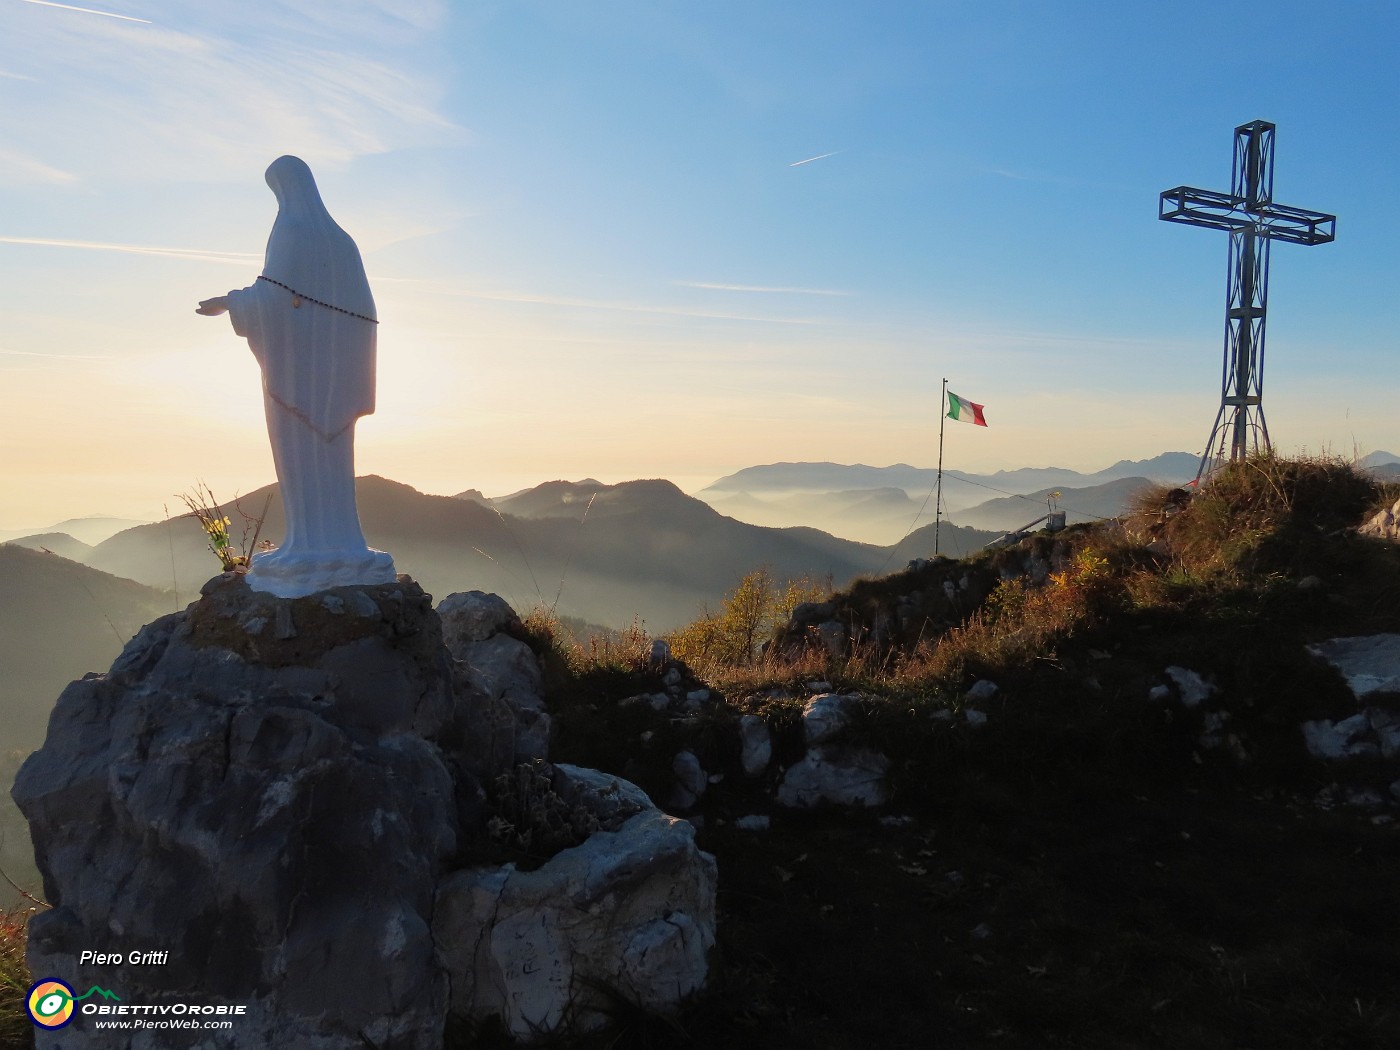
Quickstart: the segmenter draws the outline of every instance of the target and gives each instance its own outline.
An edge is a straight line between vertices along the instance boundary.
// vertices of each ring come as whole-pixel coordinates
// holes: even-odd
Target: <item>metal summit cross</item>
[[[1273,203],[1274,138],[1275,124],[1256,120],[1235,129],[1231,192],[1227,193],[1182,186],[1160,193],[1159,219],[1230,232],[1226,324],[1221,404],[1198,471],[1198,479],[1224,458],[1225,434],[1230,434],[1230,461],[1245,458],[1250,446],[1268,450],[1270,445],[1262,407],[1262,378],[1270,244],[1274,239],[1311,246],[1328,242],[1335,238],[1335,216]]]

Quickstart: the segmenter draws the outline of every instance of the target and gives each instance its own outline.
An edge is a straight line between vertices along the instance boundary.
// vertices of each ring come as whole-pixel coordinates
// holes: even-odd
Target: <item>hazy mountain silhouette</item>
[[[16,530],[0,530],[0,542],[41,534],[63,533],[85,544],[94,545],[121,531],[145,523],[139,520],[95,515],[87,517],[70,519],[47,526]]]
[[[65,533],[59,532],[48,532],[9,540],[3,542],[34,550],[45,550],[76,562],[84,562],[94,549],[92,545],[84,543]]]
[[[838,585],[887,563],[887,549],[842,539],[808,527],[766,528],[733,520],[661,479],[617,484],[553,482],[494,501],[522,511],[518,514],[453,497],[427,495],[382,477],[357,479],[360,516],[370,544],[393,553],[398,571],[411,574],[436,598],[461,589],[497,591],[523,612],[540,603],[596,623],[621,625],[640,615],[655,632],[690,622],[707,603],[711,607],[749,571],[764,564],[779,578],[830,575]],[[93,549],[88,564],[157,587],[172,588],[172,578],[185,602],[219,569],[196,522],[188,516],[120,532]],[[282,537],[281,501],[274,497],[261,536],[276,542]],[[261,508],[273,485],[240,499],[244,509]],[[245,520],[236,507],[226,507],[237,540]]]
[[[915,523],[921,526],[934,516],[934,502],[928,497],[937,480],[937,470],[901,464],[886,467],[821,463],[780,463],[748,467],[713,483],[697,495],[720,511],[759,525],[780,526],[801,523],[860,540],[889,543],[903,536]],[[1004,516],[996,506],[968,517],[968,512],[1002,496],[1088,489],[1131,478],[1178,484],[1195,477],[1199,458],[1188,453],[1173,452],[1142,461],[1123,460],[1090,475],[1063,468],[1023,468],[979,474],[944,468],[943,507],[959,522],[1003,531],[1029,521],[1006,504]],[[1091,496],[1097,508],[1090,515],[1111,515],[1121,510]]]
[[[174,609],[172,596],[128,579],[121,579],[53,554],[48,554],[11,544],[0,545],[0,697],[0,750],[31,749],[42,743],[49,711],[62,688],[88,671],[104,671],[139,627]]]
[[[1145,477],[1130,477],[1081,488],[1041,489],[1022,496],[996,498],[958,512],[954,519],[960,524],[980,529],[1012,530],[1024,525],[1047,512],[1047,497],[1053,492],[1059,492],[1058,507],[1066,512],[1067,523],[1083,522],[1121,515],[1129,505],[1134,495],[1150,487],[1153,483]]]

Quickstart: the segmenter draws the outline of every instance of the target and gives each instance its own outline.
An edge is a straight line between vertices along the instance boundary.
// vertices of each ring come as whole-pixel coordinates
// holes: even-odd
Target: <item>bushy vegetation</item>
[[[0,1046],[9,1050],[32,1046],[33,1027],[25,1014],[24,1000],[32,981],[25,960],[25,941],[28,910],[0,911]]]
[[[1400,979],[1400,954],[1387,931],[1399,927],[1400,836],[1386,814],[1340,807],[1342,772],[1306,757],[1299,722],[1357,710],[1341,678],[1306,652],[1308,641],[1400,628],[1400,552],[1352,530],[1392,495],[1342,462],[1259,457],[1221,470],[1194,498],[1165,490],[1149,493],[1125,520],[1079,527],[958,562],[937,560],[817,598],[848,631],[845,649],[762,642],[794,638],[771,612],[784,588],[760,573],[670,640],[724,701],[681,718],[619,701],[660,686],[647,664],[575,662],[552,702],[559,728],[555,757],[628,776],[665,802],[671,756],[686,746],[722,777],[701,800],[701,845],[720,857],[720,932],[711,990],[670,1023],[627,1020],[597,1037],[560,1037],[551,1045],[837,1047],[1287,1048],[1377,1050],[1400,1044],[1400,1009],[1389,992]],[[845,740],[889,755],[894,802],[879,814],[774,812],[772,831],[759,836],[733,829],[739,815],[770,810],[773,781],[801,754],[800,712],[814,682],[862,694]],[[745,712],[764,718],[773,734],[776,771],[752,783],[736,765],[735,722]],[[1189,666],[1217,690],[1200,708],[1147,699],[1153,688],[1175,689],[1164,668]],[[998,683],[996,695],[975,700],[985,725],[962,719],[968,686],[982,678]],[[1395,777],[1360,765],[1351,774]]]
[[[788,619],[800,603],[822,601],[831,592],[831,582],[807,578],[778,582],[767,567],[759,567],[744,576],[733,590],[724,596],[719,612],[705,611],[698,619],[670,636],[669,643],[676,656],[694,668],[710,671],[721,668],[752,666],[760,655],[761,648]]]

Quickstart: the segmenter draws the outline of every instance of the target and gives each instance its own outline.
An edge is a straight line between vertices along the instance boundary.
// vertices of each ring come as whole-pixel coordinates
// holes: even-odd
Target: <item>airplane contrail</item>
[[[58,3],[51,0],[23,0],[23,2],[78,12],[87,13],[123,20],[146,24],[154,24],[148,20],[133,17],[104,11]]]
[[[164,256],[220,262],[234,262],[242,264],[247,260],[255,260],[263,258],[260,254],[198,249],[188,249],[55,239],[0,236],[0,243],[81,249]]]
[[[0,349],[0,355],[9,356],[31,357],[57,359],[92,360],[112,360],[109,356],[95,355],[51,354]]]
[[[791,167],[801,166],[807,164],[839,154],[842,151],[834,151],[794,162],[789,165]]]

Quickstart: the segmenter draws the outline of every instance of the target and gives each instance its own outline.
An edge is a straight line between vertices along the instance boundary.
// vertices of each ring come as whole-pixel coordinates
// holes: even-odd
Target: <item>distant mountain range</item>
[[[370,544],[393,553],[398,570],[412,575],[437,598],[458,590],[481,589],[500,593],[522,612],[541,604],[594,623],[622,625],[639,615],[653,631],[665,631],[691,621],[707,606],[711,607],[751,569],[766,564],[778,578],[829,577],[839,586],[859,574],[877,572],[910,557],[929,555],[933,548],[914,550],[914,536],[894,549],[839,538],[809,527],[768,528],[734,520],[661,479],[604,485],[594,482],[552,482],[487,502],[478,492],[449,497],[428,495],[387,479],[367,476],[356,481],[361,521]],[[127,529],[80,553],[86,565],[177,594],[183,604],[219,569],[196,522],[189,515]],[[980,547],[995,537],[994,533],[944,528],[940,547],[953,554]],[[273,499],[261,536],[277,543],[284,530],[279,499]],[[242,509],[261,508],[274,485],[240,498]],[[225,507],[237,541],[246,520],[237,507]]]
[[[42,741],[49,711],[60,690],[70,681],[89,671],[105,671],[124,645],[142,626],[174,608],[171,596],[128,579],[121,579],[60,556],[6,543],[0,545],[0,699],[0,751],[34,748]]]
[[[87,545],[94,545],[122,530],[145,523],[139,520],[95,515],[87,517],[70,519],[51,525],[34,529],[0,530],[0,543],[43,534],[63,534]]]
[[[744,521],[775,527],[802,523],[845,537],[885,544],[896,542],[915,526],[934,521],[937,469],[898,464],[886,467],[821,463],[781,463],[745,468],[708,486],[696,494],[719,511]],[[1071,522],[1120,514],[1133,493],[1153,482],[1180,484],[1196,476],[1199,458],[1179,451],[1140,461],[1123,460],[1090,475],[1065,468],[1023,468],[982,475],[945,468],[942,485],[944,517],[960,525],[1001,532],[1019,527],[1045,512],[1047,494],[1058,490]]]

